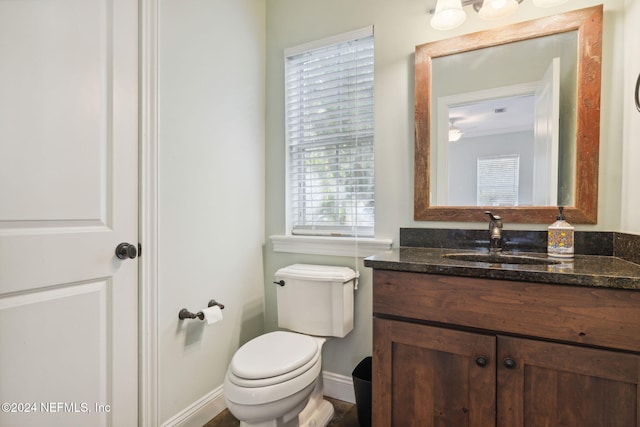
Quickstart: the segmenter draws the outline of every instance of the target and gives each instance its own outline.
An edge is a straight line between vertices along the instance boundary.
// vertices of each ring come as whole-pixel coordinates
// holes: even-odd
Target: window
[[[519,154],[512,154],[510,155],[483,157],[477,159],[477,206],[517,206],[519,197]]]
[[[371,27],[318,42],[285,50],[285,80],[286,134],[288,150],[288,204],[289,224],[292,234],[372,237],[374,229],[374,147],[373,143],[374,113],[374,55],[373,28]]]

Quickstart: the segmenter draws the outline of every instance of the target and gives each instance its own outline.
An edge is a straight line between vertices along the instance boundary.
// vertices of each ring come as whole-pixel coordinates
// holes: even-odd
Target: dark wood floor
[[[356,408],[355,405],[345,402],[329,398],[326,398],[334,405],[335,413],[333,418],[327,427],[359,427]],[[239,421],[234,418],[228,410],[224,410],[223,412],[207,423],[204,427],[239,427]]]

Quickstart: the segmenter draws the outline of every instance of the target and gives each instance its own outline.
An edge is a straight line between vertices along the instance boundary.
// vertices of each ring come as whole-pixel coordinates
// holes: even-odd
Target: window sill
[[[299,253],[321,255],[348,256],[352,257],[356,256],[356,250],[358,257],[365,257],[391,250],[392,239],[359,238],[347,237],[301,236],[275,235],[270,237],[274,252]]]

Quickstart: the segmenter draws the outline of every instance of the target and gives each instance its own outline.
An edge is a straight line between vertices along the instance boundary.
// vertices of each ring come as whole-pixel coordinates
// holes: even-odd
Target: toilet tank
[[[354,285],[358,275],[351,269],[347,267],[301,264],[295,264],[279,269],[275,274],[276,281],[283,285],[277,287],[278,325],[283,328],[310,335],[344,337],[353,329],[354,305]]]

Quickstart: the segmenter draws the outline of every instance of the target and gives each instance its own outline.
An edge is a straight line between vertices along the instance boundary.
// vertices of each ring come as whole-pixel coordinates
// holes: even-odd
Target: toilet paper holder
[[[194,319],[198,318],[200,320],[204,320],[204,313],[201,311],[194,313],[183,307],[179,312],[178,316],[180,320],[189,319]],[[213,299],[208,302],[208,307],[218,306],[220,309],[224,309],[224,305],[220,303]]]

